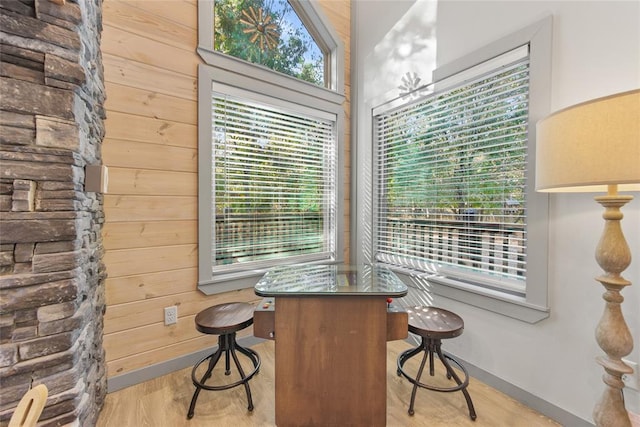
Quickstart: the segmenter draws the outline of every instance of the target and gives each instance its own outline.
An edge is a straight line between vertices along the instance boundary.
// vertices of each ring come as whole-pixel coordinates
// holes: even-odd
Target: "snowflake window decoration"
[[[251,43],[258,43],[262,51],[269,49],[276,49],[280,35],[277,29],[277,25],[270,20],[272,20],[271,16],[264,12],[265,11],[261,8],[256,9],[250,5],[248,13],[246,10],[242,10],[242,16],[239,20],[247,27],[242,31],[246,34],[252,33],[250,40]]]

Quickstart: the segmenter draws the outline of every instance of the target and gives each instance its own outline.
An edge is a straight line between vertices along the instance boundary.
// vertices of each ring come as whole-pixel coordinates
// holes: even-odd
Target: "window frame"
[[[342,263],[344,254],[344,158],[345,140],[344,81],[344,49],[341,41],[321,13],[315,1],[304,2],[293,0],[300,8],[294,7],[299,14],[301,9],[306,15],[300,19],[307,25],[315,25],[307,28],[313,35],[321,37],[322,43],[330,49],[330,88],[324,88],[246,61],[213,51],[213,0],[198,0],[199,43],[197,51],[205,63],[198,64],[198,268],[198,289],[208,295],[252,287],[264,273],[266,269],[253,269],[236,272],[216,272],[212,257],[213,223],[209,219],[213,218],[212,193],[213,178],[212,137],[212,94],[221,90],[215,90],[213,86],[235,88],[241,91],[254,93],[262,99],[269,99],[276,105],[283,103],[292,104],[325,112],[335,116],[336,188],[335,240],[335,258],[331,262]]]
[[[336,99],[344,98],[344,45],[328,20],[321,12],[320,7],[315,0],[302,1],[298,0],[288,0],[309,32],[315,39],[321,49],[327,49],[327,57],[325,61],[325,78],[329,87],[323,87],[271,70],[266,67],[215,51],[213,43],[214,9],[214,0],[198,0],[198,43],[197,52],[203,61],[207,64],[228,70],[242,69],[245,74],[257,79],[267,79],[285,87],[290,87],[300,92],[306,91],[314,93],[314,96]]]
[[[472,252],[478,236],[491,237],[491,221],[482,218],[477,222],[469,217],[462,206],[462,202],[470,209],[481,208],[480,216],[493,215],[504,216],[508,195],[502,193],[502,207],[490,206],[491,213],[483,210],[484,201],[470,202],[465,199],[449,212],[439,212],[444,218],[423,217],[419,211],[415,218],[402,218],[408,206],[416,202],[395,206],[393,195],[401,200],[405,197],[404,190],[411,192],[415,185],[414,174],[420,179],[421,165],[442,171],[453,167],[446,155],[440,156],[429,150],[424,151],[408,169],[402,160],[414,161],[409,152],[421,144],[401,144],[407,140],[428,141],[440,153],[453,145],[438,143],[446,134],[443,129],[461,133],[453,146],[461,145],[455,152],[458,159],[476,155],[471,147],[465,149],[465,144],[473,144],[465,119],[456,118],[454,128],[446,126],[451,115],[458,117],[469,108],[474,112],[464,117],[474,117],[473,129],[482,128],[482,134],[499,132],[502,128],[488,129],[487,116],[476,111],[488,105],[501,112],[507,102],[513,107],[512,97],[514,92],[527,115],[521,118],[497,114],[491,116],[491,121],[509,122],[506,139],[517,138],[521,144],[514,147],[500,142],[505,133],[495,138],[491,147],[483,147],[481,151],[489,156],[502,154],[505,150],[518,153],[513,159],[526,158],[528,137],[529,93],[529,46],[523,46],[446,79],[418,88],[409,96],[394,100],[374,108],[375,171],[381,172],[374,184],[378,210],[374,218],[376,234],[376,259],[380,262],[432,273],[431,280],[450,278],[481,287],[493,288],[517,295],[524,295],[525,280],[518,272],[522,266],[526,273],[526,262],[519,254],[527,248],[517,234],[524,233],[524,227],[519,232],[516,223],[502,223],[506,228],[501,230],[501,237],[510,236],[508,246],[513,248],[512,256],[501,258],[494,264],[488,262],[495,252],[500,252],[484,239],[480,252]],[[425,197],[424,204],[415,206],[429,211],[440,208],[437,202],[441,196],[454,203],[450,198],[460,180],[452,177],[445,178],[446,172],[437,174],[443,181],[440,185],[430,188],[431,182],[418,185],[419,193]],[[448,238],[439,243],[426,244],[425,240],[412,241],[412,236],[420,239],[421,231],[408,231],[404,241],[410,247],[397,246],[398,233],[404,228],[447,229]],[[483,178],[501,185],[507,178],[498,171],[490,172],[491,166],[484,173],[496,174]],[[492,97],[491,102],[474,102],[479,92]],[[526,200],[521,213],[517,216],[526,227]],[[438,108],[441,103],[451,104],[452,109]],[[523,191],[526,180],[513,189]],[[517,167],[522,173],[526,168],[526,162]],[[411,131],[412,124],[417,122],[416,133]],[[442,261],[436,261],[425,252],[430,253]],[[469,177],[472,182],[478,183],[474,177]],[[400,176],[395,168],[402,168]],[[506,265],[507,258],[513,261]],[[474,265],[463,265],[468,261]],[[431,124],[425,126],[423,120]],[[424,130],[433,128],[434,132]]]
[[[548,297],[548,195],[535,192],[534,186],[536,122],[548,114],[550,110],[550,87],[552,18],[550,16],[521,30],[504,37],[453,62],[437,68],[433,73],[433,81],[438,82],[522,46],[528,45],[530,62],[529,109],[527,154],[528,157],[526,198],[527,202],[527,254],[526,295],[522,297],[476,286],[466,285],[461,281],[453,281],[446,278],[433,277],[432,273],[422,273],[400,268],[393,268],[409,286],[419,291],[425,291],[482,308],[531,323],[535,323],[549,316]],[[370,192],[371,220],[374,221],[378,203],[377,196],[373,188]],[[375,256],[375,235],[365,244],[370,245],[360,257],[366,258]],[[371,172],[376,183],[375,156],[376,148],[372,146],[372,159]],[[367,108],[370,112],[371,128],[373,134],[374,110],[381,102]],[[366,206],[368,201],[358,201]]]
[[[335,243],[337,239],[334,227],[336,223],[333,219],[337,210],[337,203],[335,187],[336,173],[328,173],[337,169],[336,136],[338,118],[336,114],[302,105],[292,104],[286,101],[269,97],[247,90],[229,86],[216,82],[212,82],[213,92],[216,97],[228,97],[233,100],[238,101],[249,107],[255,104],[273,111],[283,112],[288,115],[295,116],[304,119],[313,118],[328,124],[330,128],[329,137],[322,139],[321,155],[322,159],[321,164],[313,163],[318,167],[322,166],[323,177],[319,181],[327,186],[320,197],[322,201],[323,227],[323,236],[328,238],[323,240],[324,247],[322,251],[300,254],[289,253],[287,256],[282,253],[276,258],[262,259],[226,264],[213,263],[220,275],[232,274],[245,271],[249,268],[262,268],[291,263],[307,263],[332,262],[335,258]],[[212,198],[212,213],[217,202],[215,194]],[[233,157],[229,160],[233,163],[239,159]],[[242,125],[234,122],[231,126]],[[284,121],[277,124],[284,126]],[[220,212],[216,210],[216,218]],[[213,162],[217,161],[214,155]],[[213,141],[212,146],[217,145]]]

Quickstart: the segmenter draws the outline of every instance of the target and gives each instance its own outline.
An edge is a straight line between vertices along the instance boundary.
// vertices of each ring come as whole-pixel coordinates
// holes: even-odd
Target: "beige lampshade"
[[[618,191],[640,191],[640,89],[593,100],[558,111],[537,123],[536,174],[536,190],[551,192],[607,192],[607,185],[618,184]]]

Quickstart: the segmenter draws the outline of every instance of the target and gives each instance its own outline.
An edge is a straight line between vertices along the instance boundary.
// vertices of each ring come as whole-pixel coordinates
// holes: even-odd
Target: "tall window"
[[[237,98],[221,93],[214,93],[212,101],[213,109],[214,190],[213,195],[213,265],[219,270],[245,270],[249,264],[253,268],[285,262],[289,263],[316,260],[330,260],[335,256],[336,170],[336,116],[296,106],[285,109],[244,98]]]
[[[339,154],[344,150],[344,48],[336,33],[317,9],[314,1],[280,0],[198,0],[198,53],[205,63],[198,66],[199,239],[198,252],[198,288],[207,294],[252,287],[268,267],[285,263],[341,262],[343,251],[343,159]]]
[[[433,73],[433,83],[372,108],[373,180],[370,213],[373,225],[370,238],[366,233],[360,235],[363,241],[371,240],[358,256],[389,265],[415,290],[440,295],[533,323],[548,316],[547,287],[548,198],[533,190],[535,163],[535,123],[549,112],[550,51],[552,22],[550,16],[437,69]],[[362,207],[367,207],[366,192],[362,192]]]
[[[408,105],[375,116],[375,122],[378,153],[377,158],[379,201],[377,224],[377,261],[439,274],[444,277],[461,278],[476,284],[524,295],[526,272],[526,189],[529,68],[527,48],[523,47],[453,78],[446,85]]]

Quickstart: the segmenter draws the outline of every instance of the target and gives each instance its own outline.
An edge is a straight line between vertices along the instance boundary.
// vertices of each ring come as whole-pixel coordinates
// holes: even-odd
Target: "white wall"
[[[633,1],[616,2],[610,1],[591,2],[581,1],[546,2],[540,1],[439,1],[418,0],[414,1],[387,1],[355,0],[354,82],[357,150],[355,152],[359,186],[368,181],[366,174],[371,173],[364,164],[370,155],[370,139],[366,117],[374,100],[398,91],[402,75],[409,71],[418,73],[423,80],[428,80],[434,67],[443,65],[503,36],[529,25],[550,14],[554,17],[552,67],[552,111],[590,99],[640,87],[640,3]],[[603,370],[594,360],[602,352],[595,341],[594,331],[604,307],[602,286],[592,278],[601,273],[594,259],[594,252],[603,225],[600,206],[592,200],[594,194],[550,195],[549,304],[552,313],[549,318],[533,325],[436,296],[433,303],[452,309],[464,318],[466,327],[463,336],[446,343],[448,350],[488,372],[591,423],[593,406],[604,388],[601,378]],[[623,311],[635,342],[635,347],[628,359],[640,363],[640,193],[633,193],[635,199],[624,208],[623,229],[634,257],[631,266],[622,274],[634,284],[624,290]],[[640,393],[628,389],[625,393],[627,409],[640,414]],[[363,206],[357,206],[355,220],[360,223]],[[410,46],[399,50],[398,40],[408,42]],[[380,39],[380,29],[388,29],[386,36]],[[401,18],[396,17],[398,10],[407,11]]]

